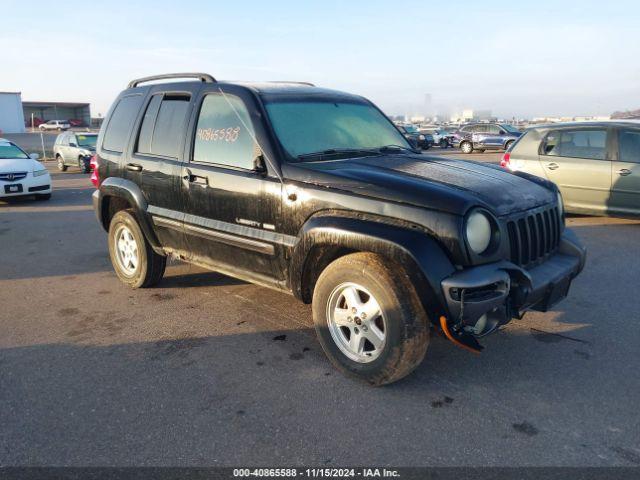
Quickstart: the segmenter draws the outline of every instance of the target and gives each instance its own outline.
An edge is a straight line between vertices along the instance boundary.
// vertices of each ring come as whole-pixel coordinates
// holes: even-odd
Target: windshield
[[[412,134],[416,133],[415,134],[419,133],[418,129],[415,126],[411,125],[405,125],[404,128],[408,133]]]
[[[97,139],[97,135],[83,135],[77,134],[76,137],[78,142],[78,146],[80,147],[95,148],[96,146]]]
[[[508,132],[513,133],[520,133],[520,130],[515,127],[511,125],[505,124],[503,124],[500,126]]]
[[[0,159],[26,159],[30,158],[25,152],[15,145],[9,142],[0,142]]]
[[[378,149],[390,145],[396,145],[403,148],[412,148],[403,136],[381,112],[370,104],[340,101],[283,101],[267,103],[266,108],[276,134],[285,150],[295,158],[317,152],[332,150]]]

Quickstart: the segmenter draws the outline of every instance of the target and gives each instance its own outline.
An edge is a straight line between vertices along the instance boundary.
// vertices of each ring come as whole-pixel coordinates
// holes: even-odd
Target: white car
[[[0,138],[0,199],[11,197],[29,195],[35,195],[36,199],[48,200],[51,196],[52,188],[52,184],[50,175],[46,168],[37,159],[40,157],[36,154],[29,155],[16,145],[7,140]]]
[[[51,120],[47,122],[40,125],[39,128],[41,131],[50,130],[56,130],[60,131],[69,129],[71,126],[67,121],[61,120]]]

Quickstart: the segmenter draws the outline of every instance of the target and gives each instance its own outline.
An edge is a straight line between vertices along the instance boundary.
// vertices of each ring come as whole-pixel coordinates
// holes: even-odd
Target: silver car
[[[38,127],[41,131],[50,130],[56,130],[60,131],[65,130],[69,130],[70,126],[69,122],[64,120],[50,120],[45,123],[43,123]]]
[[[546,125],[529,129],[504,156],[501,165],[514,171],[521,171],[545,178],[557,184],[563,197],[566,211],[599,215],[640,216],[640,122],[628,121],[588,122]]]
[[[87,173],[90,171],[90,162],[91,158],[95,153],[96,144],[98,133],[71,132],[60,133],[56,139],[53,149],[54,156],[56,160],[59,171],[66,171],[69,166],[78,167],[82,172]]]

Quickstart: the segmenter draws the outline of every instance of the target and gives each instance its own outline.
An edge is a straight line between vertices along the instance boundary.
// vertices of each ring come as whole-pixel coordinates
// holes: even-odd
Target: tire
[[[39,194],[35,196],[35,199],[39,201],[47,201],[51,199],[52,194],[50,193],[46,194]]]
[[[506,151],[508,151],[513,144],[514,142],[514,140],[509,140],[511,141],[506,142],[504,149]]]
[[[461,141],[460,147],[461,151],[466,154],[472,154],[474,150],[473,145],[471,142],[467,141],[463,141],[462,143]]]
[[[88,173],[90,172],[90,168],[88,164],[86,163],[82,157],[79,157],[78,160],[78,166],[82,173]]]
[[[448,147],[448,143],[446,139],[441,139],[439,143],[439,147],[442,149],[446,149]]]
[[[67,171],[67,164],[66,166],[63,159],[59,154],[56,158],[57,162],[57,166],[59,171],[63,172]]]
[[[108,240],[110,257],[114,270],[121,281],[133,288],[143,288],[155,285],[162,279],[166,265],[166,257],[156,253],[147,241],[142,232],[132,210],[120,210],[113,217],[109,226]],[[122,249],[117,241],[122,240]]]
[[[322,348],[333,365],[346,374],[374,386],[392,383],[411,373],[423,360],[430,339],[428,319],[411,283],[401,267],[377,255],[369,253],[353,253],[335,260],[321,273],[314,289],[312,307],[315,330]],[[358,354],[352,346],[352,338],[362,351]],[[381,314],[376,316],[376,304]],[[365,312],[370,311],[370,318],[366,318]],[[355,341],[364,338],[362,342]]]

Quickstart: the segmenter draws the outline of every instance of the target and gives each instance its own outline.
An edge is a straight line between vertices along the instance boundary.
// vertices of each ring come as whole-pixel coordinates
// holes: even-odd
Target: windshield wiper
[[[382,153],[396,152],[398,151],[416,153],[422,153],[413,148],[410,148],[399,145],[392,144],[390,145],[386,145],[379,148],[377,150]]]
[[[310,159],[318,157],[323,158],[327,157],[331,157],[343,155],[349,156],[372,155],[378,155],[381,153],[376,149],[353,148],[355,149],[330,149],[298,155],[296,159],[301,160]]]

